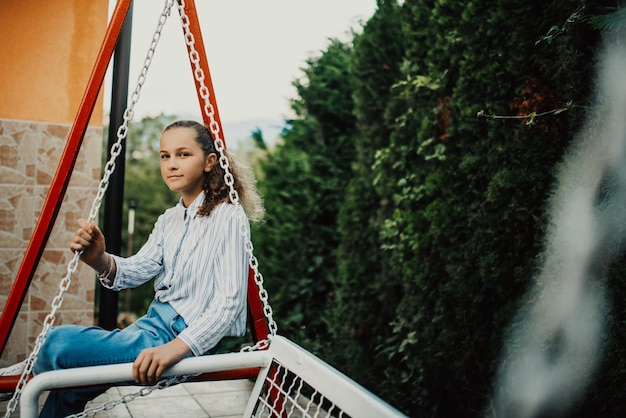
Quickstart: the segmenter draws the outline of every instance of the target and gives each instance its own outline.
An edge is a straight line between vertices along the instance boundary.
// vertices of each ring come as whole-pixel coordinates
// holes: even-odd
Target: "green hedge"
[[[354,37],[354,48],[344,45],[338,62],[334,45],[308,64],[294,106],[299,118],[291,122],[282,144],[268,154],[262,183],[269,215],[266,230],[258,231],[276,305],[280,326],[308,347],[409,415],[417,417],[451,417],[482,416],[487,406],[507,329],[535,275],[547,226],[546,209],[558,164],[581,123],[592,98],[595,58],[599,41],[598,19],[613,12],[610,2],[593,2],[406,0],[402,3],[379,0],[377,11]],[[625,307],[618,264],[609,280],[614,296],[613,327],[608,337],[606,369],[575,413],[587,417],[590,410],[608,416],[623,410],[622,326]]]

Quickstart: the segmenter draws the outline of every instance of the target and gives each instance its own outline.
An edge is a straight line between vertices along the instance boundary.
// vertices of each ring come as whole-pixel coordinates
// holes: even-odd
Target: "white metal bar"
[[[41,394],[46,390],[93,385],[122,383],[132,381],[132,363],[89,367],[53,371],[40,374],[32,378],[25,387],[21,395],[20,418],[38,418],[38,401]],[[209,355],[184,359],[166,371],[163,376],[184,375],[259,367],[267,367],[272,361],[271,355],[266,351]]]
[[[258,398],[264,386],[265,380],[269,372],[271,364],[271,357],[270,360],[266,365],[262,367],[258,375],[253,388],[251,392],[251,395],[243,415],[243,417],[251,417]],[[267,351],[268,355],[272,356],[271,355],[271,351]]]

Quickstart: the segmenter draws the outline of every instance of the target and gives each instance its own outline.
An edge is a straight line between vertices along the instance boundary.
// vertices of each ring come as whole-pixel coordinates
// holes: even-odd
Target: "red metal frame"
[[[132,0],[118,0],[109,23],[102,46],[99,52],[83,98],[53,179],[37,223],[0,318],[0,353],[3,351],[39,262],[61,206],[79,151],[109,63]],[[216,121],[222,129],[198,18],[194,1],[186,0],[184,9],[189,19],[191,32],[194,36],[195,46],[200,58],[200,65],[205,75],[205,83],[210,93],[210,101],[214,108]],[[268,329],[253,272],[250,268],[248,280],[248,304],[249,322],[253,339],[256,342],[268,336]],[[201,375],[205,379],[231,379],[245,377],[255,377],[258,373],[258,369],[247,370]],[[0,377],[0,391],[12,390],[18,384],[15,376]],[[204,124],[209,125],[208,116],[203,113]],[[198,93],[201,110],[204,106],[204,101]]]
[[[204,74],[205,80],[205,84],[209,92],[209,101],[213,107],[214,113],[214,118],[218,125],[225,143],[224,135],[214,90],[210,71],[207,59],[202,35],[194,0],[185,0],[184,10],[189,20],[189,31],[193,34],[195,43],[194,46],[199,56],[199,64]],[[211,121],[208,115],[203,111],[204,105],[204,100],[201,96],[199,90],[200,86],[193,73],[194,69],[194,65],[190,61],[193,79],[196,86],[196,91],[204,123],[208,127]],[[188,54],[190,51],[189,45],[187,45]]]

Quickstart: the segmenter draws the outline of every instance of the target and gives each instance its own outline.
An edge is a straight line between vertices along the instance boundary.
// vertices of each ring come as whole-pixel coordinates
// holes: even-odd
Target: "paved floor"
[[[254,383],[249,380],[233,380],[227,381],[193,382],[185,383],[165,389],[155,391],[144,397],[138,397],[131,402],[118,405],[108,411],[97,412],[95,418],[229,418],[242,417]],[[125,386],[112,388],[89,404],[87,408],[100,405],[111,400],[120,399],[126,395],[138,392],[141,387]],[[8,402],[1,402],[0,407],[0,412],[4,414]],[[19,409],[11,416],[19,418]],[[46,398],[42,395],[42,401]]]

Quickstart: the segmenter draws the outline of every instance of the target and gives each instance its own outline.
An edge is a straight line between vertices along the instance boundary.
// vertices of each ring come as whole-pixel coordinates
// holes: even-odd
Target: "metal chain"
[[[201,67],[199,54],[195,48],[195,39],[189,28],[190,24],[189,19],[184,10],[185,6],[184,0],[178,0],[178,9],[184,32],[185,41],[189,49],[189,57],[192,64],[194,77],[199,84],[198,93],[204,102],[203,111],[210,118],[209,129],[213,135],[216,149],[219,153],[219,162],[225,173],[225,182],[229,189],[230,202],[236,205],[240,205],[239,196],[234,187],[234,178],[230,170],[228,159],[225,155],[224,141],[221,137],[220,127],[215,118],[215,109],[209,99],[210,92],[205,83],[205,74]],[[258,261],[253,252],[253,246],[249,235],[242,225],[241,232],[246,237],[246,251],[249,256],[249,264],[254,272],[254,278],[257,285],[265,316],[268,322],[269,334],[268,338],[260,341],[253,346],[245,347],[240,351],[252,351],[267,348],[273,336],[277,334],[277,325],[273,318],[273,312],[268,300],[268,294],[263,285],[264,279],[258,268]],[[245,216],[244,211],[238,211],[240,219]]]
[[[189,20],[184,10],[184,0],[178,0],[178,8],[184,32],[185,41],[189,48],[190,61],[194,66],[194,76],[200,85],[199,92],[204,101],[204,111],[210,119],[210,129],[215,139],[215,146],[220,155],[219,160],[220,165],[225,172],[225,182],[229,189],[229,197],[232,203],[240,207],[237,212],[240,225],[240,233],[246,238],[245,247],[250,259],[249,264],[254,272],[255,281],[259,289],[259,294],[263,304],[264,313],[269,322],[270,336],[258,342],[254,345],[242,348],[241,352],[246,352],[268,348],[272,336],[276,335],[277,329],[276,323],[273,319],[272,309],[268,301],[268,294],[263,285],[263,277],[258,268],[258,261],[253,252],[253,246],[245,227],[245,213],[241,207],[238,193],[234,187],[234,177],[230,171],[229,162],[224,151],[224,143],[220,136],[220,128],[215,118],[214,108],[209,99],[209,91],[204,82],[204,73],[199,63],[199,54],[195,48],[195,39],[189,28]],[[131,402],[138,397],[145,396],[158,389],[163,389],[186,381],[198,374],[187,376],[175,376],[168,380],[162,381],[151,387],[144,388],[137,392],[126,395],[120,399],[109,401],[97,407],[87,409],[79,414],[72,415],[67,418],[83,418],[92,416],[99,412],[109,410],[120,404]]]
[[[137,398],[147,396],[156,390],[162,390],[185,382],[192,378],[196,377],[200,374],[193,374],[191,375],[177,376],[167,379],[162,380],[153,386],[145,387],[138,391],[124,396],[120,398],[106,402],[97,407],[87,409],[79,413],[67,416],[66,418],[84,418],[93,416],[99,412],[112,410],[112,409],[121,404],[127,404],[133,401]]]
[[[125,111],[123,117],[123,123],[117,131],[117,140],[111,148],[110,157],[105,166],[103,176],[98,186],[98,190],[91,207],[87,223],[92,223],[96,220],[101,203],[109,184],[109,179],[116,167],[116,160],[122,149],[122,141],[126,138],[128,131],[128,124],[134,114],[134,107],[138,100],[149,68],[164,25],[169,15],[174,0],[167,0],[155,32],[135,89],[132,95],[130,104]],[[53,298],[51,311],[45,318],[42,331],[37,338],[33,350],[26,361],[26,366],[19,380],[12,398],[9,402],[5,414],[5,418],[10,417],[17,407],[23,390],[32,371],[40,350],[47,337],[49,331],[55,321],[57,312],[61,307],[64,295],[70,287],[72,277],[77,269],[81,252],[75,252],[73,257],[68,264],[66,274],[59,284],[59,293]]]

